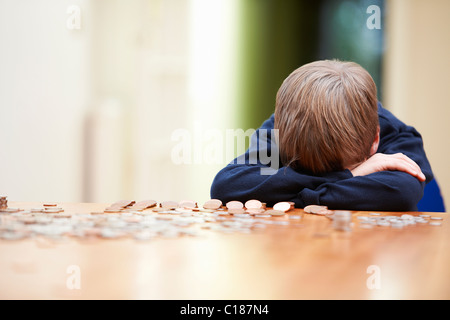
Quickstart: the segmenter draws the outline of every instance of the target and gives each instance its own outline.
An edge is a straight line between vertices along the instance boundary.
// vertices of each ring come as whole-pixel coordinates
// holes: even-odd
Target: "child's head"
[[[278,91],[276,99],[275,122],[275,129],[279,130],[279,147],[282,164],[295,168],[303,168],[316,173],[321,173],[349,168],[363,161],[376,152],[378,139],[379,128],[377,108],[377,91],[375,83],[369,73],[356,63],[324,60],[306,64],[292,72],[285,80]]]

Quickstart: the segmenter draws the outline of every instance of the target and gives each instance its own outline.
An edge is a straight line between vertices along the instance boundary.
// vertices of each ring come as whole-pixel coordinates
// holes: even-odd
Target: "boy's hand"
[[[419,166],[415,162],[405,155],[401,153],[393,154],[392,155],[388,154],[376,153],[365,161],[352,168],[354,169],[349,168],[353,175],[354,176],[364,176],[375,172],[386,171],[402,171],[407,173],[415,177],[420,181],[425,181],[426,179]]]

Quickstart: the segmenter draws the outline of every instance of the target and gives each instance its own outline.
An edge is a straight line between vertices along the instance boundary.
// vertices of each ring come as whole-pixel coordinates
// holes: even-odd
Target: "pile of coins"
[[[368,215],[363,215],[357,216],[359,223],[359,227],[369,229],[375,226],[396,228],[397,229],[401,229],[408,226],[418,225],[422,225],[441,226],[440,220],[443,220],[443,218],[438,216],[433,216],[426,214],[422,214],[415,216],[408,214],[403,214],[400,216],[395,216],[391,215],[385,216],[380,215],[380,213],[373,212]]]
[[[200,206],[196,202],[191,200],[158,202],[154,200],[146,200],[142,201],[126,200],[118,201],[108,206],[102,211],[97,212],[66,214],[63,208],[54,203],[45,203],[40,207],[27,210],[7,207],[6,197],[0,197],[1,204],[0,215],[0,239],[13,240],[43,236],[54,239],[69,237],[80,239],[92,239],[101,238],[110,239],[127,237],[137,240],[148,240],[160,237],[165,238],[169,237],[205,235],[209,230],[227,233],[248,233],[263,229],[270,225],[294,225],[298,227],[303,213],[323,216],[331,220],[333,229],[341,231],[351,231],[353,224],[353,214],[349,211],[329,210],[326,206],[312,205],[305,207],[303,211],[286,214],[294,208],[294,202],[278,202],[271,208],[267,208],[265,203],[255,199],[244,202],[236,201],[230,201],[224,204],[219,199],[210,199]],[[400,216],[385,216],[375,212],[371,212],[366,215],[356,215],[360,228],[371,228],[375,226],[398,228],[419,224],[436,226],[441,225],[441,217],[422,214],[418,216],[404,214]]]
[[[157,238],[169,238],[181,236],[198,236],[213,231],[225,233],[248,233],[264,229],[269,225],[283,225],[297,224],[302,217],[298,214],[291,214],[287,220],[284,211],[265,210],[265,205],[257,200],[253,200],[241,205],[237,202],[228,203],[224,206],[220,200],[211,199],[199,207],[195,201],[186,200],[178,202],[174,201],[165,201],[158,203],[152,199],[138,202],[125,200],[119,201],[110,205],[100,212],[68,214],[64,213],[64,209],[55,204],[48,203],[39,208],[35,208],[28,210],[16,209],[16,211],[0,215],[0,239],[9,240],[16,240],[25,238],[44,237],[55,239],[61,239],[69,237],[83,240],[102,239],[129,238],[142,241]],[[232,211],[237,207],[241,207],[242,211]]]

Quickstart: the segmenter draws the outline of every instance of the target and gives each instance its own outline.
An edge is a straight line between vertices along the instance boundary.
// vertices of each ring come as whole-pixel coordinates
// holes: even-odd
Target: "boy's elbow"
[[[210,191],[210,195],[211,199],[217,199],[223,202],[231,201],[230,200],[233,196],[232,191],[236,189],[231,186],[233,180],[228,171],[226,167],[217,173],[211,185]]]
[[[423,195],[424,187],[423,183],[422,183],[417,180],[411,183],[407,189],[403,188],[397,188],[392,191],[392,198],[390,203],[386,203],[387,206],[386,211],[417,211],[417,205]]]
[[[258,167],[252,167],[248,168],[240,166],[227,166],[217,173],[211,185],[210,192],[210,197],[213,199],[218,199],[225,203],[233,200],[242,201],[246,201],[252,198],[257,198],[261,196],[258,192],[257,186],[262,182],[258,179],[255,179],[255,176],[260,178]]]
[[[210,195],[211,199],[217,199],[222,200],[223,191],[222,193],[223,186],[222,188],[223,183],[216,176],[214,179],[210,189]]]

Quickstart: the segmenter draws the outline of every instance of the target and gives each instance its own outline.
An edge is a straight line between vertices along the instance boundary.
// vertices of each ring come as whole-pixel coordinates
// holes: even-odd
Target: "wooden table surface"
[[[291,222],[287,224],[269,224],[266,228],[248,233],[226,233],[210,230],[200,236],[183,236],[172,238],[157,238],[147,241],[138,241],[128,238],[82,240],[70,237],[59,240],[37,237],[18,240],[0,240],[0,299],[225,299],[288,299],[450,299],[450,227],[447,213],[430,213],[430,215],[443,218],[441,227],[425,224],[406,226],[401,229],[378,226],[368,229],[360,228],[357,215],[369,216],[369,212],[353,212],[354,225],[351,232],[336,231],[332,227],[332,221],[326,217],[304,213],[302,209],[296,209],[287,214],[300,214],[301,220],[293,220],[287,216],[267,219]],[[59,205],[68,215],[102,211],[108,204],[64,203]],[[68,279],[73,276],[73,265],[78,271],[80,288],[69,288]],[[8,206],[26,209],[42,206],[42,203],[12,202]],[[398,212],[392,213],[385,212],[380,215],[403,215]]]

